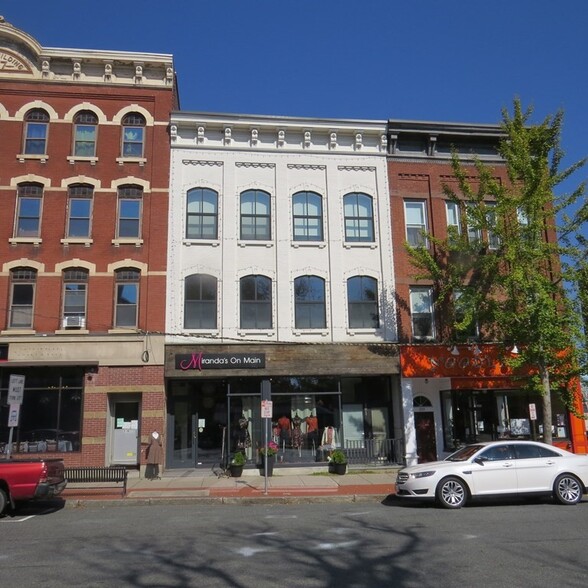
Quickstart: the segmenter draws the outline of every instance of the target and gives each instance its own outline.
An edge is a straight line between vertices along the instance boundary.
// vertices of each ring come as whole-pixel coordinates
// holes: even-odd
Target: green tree
[[[477,323],[482,340],[500,343],[504,361],[515,370],[524,366],[534,375],[521,380],[521,386],[542,395],[544,441],[552,443],[551,391],[557,391],[568,408],[574,412],[574,394],[570,384],[582,369],[578,344],[581,339],[577,310],[565,291],[566,277],[580,276],[581,247],[577,237],[585,225],[585,205],[572,217],[564,217],[563,226],[556,226],[564,211],[583,199],[586,185],[581,184],[569,194],[557,196],[554,189],[585,164],[583,160],[561,170],[562,152],[560,142],[563,112],[548,116],[539,124],[529,124],[533,109],[524,110],[517,98],[512,115],[504,108],[502,124],[504,135],[498,148],[509,180],[501,181],[498,171],[476,159],[473,167],[464,165],[457,153],[453,154],[452,163],[457,189],[445,185],[444,194],[461,212],[461,226],[449,226],[446,240],[427,235],[430,247],[407,248],[418,278],[432,281],[436,291],[436,304],[443,319],[442,330],[449,341],[461,340]],[[562,266],[562,256],[569,260]],[[518,354],[511,353],[516,344]],[[559,231],[563,238],[554,238]]]

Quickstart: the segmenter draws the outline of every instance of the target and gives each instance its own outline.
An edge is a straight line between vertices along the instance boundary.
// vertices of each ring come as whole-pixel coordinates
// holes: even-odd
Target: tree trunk
[[[549,372],[545,366],[541,365],[539,369],[541,379],[543,398],[542,396],[543,414],[543,439],[545,443],[552,444],[553,439],[552,432],[552,417],[551,396]]]

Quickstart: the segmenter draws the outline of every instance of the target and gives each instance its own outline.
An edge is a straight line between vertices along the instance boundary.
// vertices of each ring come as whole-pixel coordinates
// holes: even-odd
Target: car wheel
[[[436,495],[439,503],[442,507],[452,509],[460,508],[466,504],[468,496],[468,490],[466,484],[458,478],[454,477],[449,477],[442,479],[438,486]]]
[[[0,489],[0,515],[3,513],[8,503],[7,495],[3,489]]]
[[[578,503],[582,499],[583,491],[582,485],[576,477],[570,474],[562,474],[556,480],[554,486],[554,496],[558,503],[565,505],[573,505]]]

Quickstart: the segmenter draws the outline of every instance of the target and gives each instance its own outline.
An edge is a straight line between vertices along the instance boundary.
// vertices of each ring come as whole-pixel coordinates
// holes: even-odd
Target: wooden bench
[[[127,484],[127,478],[128,472],[126,468],[121,466],[115,466],[111,467],[71,467],[65,468],[65,477],[69,483],[84,484],[122,484],[122,496],[126,496]]]

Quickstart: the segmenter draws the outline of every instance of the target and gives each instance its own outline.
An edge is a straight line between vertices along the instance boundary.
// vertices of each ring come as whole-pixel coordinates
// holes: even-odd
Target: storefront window
[[[74,452],[81,450],[81,424],[83,393],[83,370],[79,368],[42,368],[35,370],[19,370],[19,374],[25,375],[25,385],[23,401],[20,411],[20,419],[19,426],[14,428],[12,453]],[[1,378],[0,427],[0,452],[6,452],[6,445],[9,435],[6,401],[10,374],[7,370],[3,370]]]
[[[443,423],[445,450],[450,451],[466,443],[480,442],[506,438],[541,440],[543,434],[543,421],[542,402],[540,397],[521,390],[447,390],[441,392],[442,398]],[[569,426],[567,412],[560,400],[554,397],[552,401],[553,421],[553,439],[566,439],[569,434]],[[530,420],[529,404],[535,404],[537,420]]]

